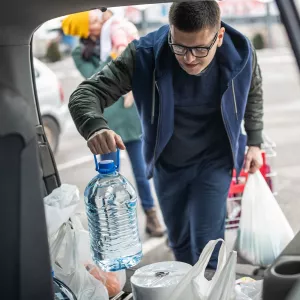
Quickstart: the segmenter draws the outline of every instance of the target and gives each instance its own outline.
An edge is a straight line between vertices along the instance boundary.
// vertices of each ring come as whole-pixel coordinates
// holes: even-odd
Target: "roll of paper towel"
[[[191,270],[192,266],[188,264],[180,262],[173,261],[171,262],[160,262],[145,266],[137,270],[131,278],[131,282],[134,300],[166,300],[174,289],[180,282],[185,275]],[[185,294],[185,300],[190,299],[189,295]]]

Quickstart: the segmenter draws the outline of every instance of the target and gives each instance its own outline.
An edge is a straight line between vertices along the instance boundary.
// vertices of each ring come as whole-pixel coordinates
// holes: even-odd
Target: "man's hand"
[[[106,129],[101,130],[96,132],[88,139],[87,144],[93,154],[98,155],[107,154],[112,152],[116,152],[117,148],[121,150],[125,150],[126,148],[120,136],[115,133],[114,131]]]
[[[252,174],[254,173],[262,167],[263,161],[261,151],[262,150],[258,147],[254,146],[250,146],[246,155],[245,168],[245,172],[248,173],[248,172]]]

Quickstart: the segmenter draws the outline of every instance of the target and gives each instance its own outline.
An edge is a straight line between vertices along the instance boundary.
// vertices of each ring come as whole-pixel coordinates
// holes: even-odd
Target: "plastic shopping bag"
[[[48,236],[50,236],[57,232],[60,227],[73,215],[80,201],[79,192],[77,187],[73,185],[63,184],[58,188],[56,189],[50,194],[44,198],[44,203],[46,219],[47,222]]]
[[[227,257],[227,251],[225,243],[222,239],[217,240],[213,240],[208,243],[202,252],[198,262],[196,264],[187,274],[181,282],[176,287],[168,299],[177,300],[230,300],[235,299],[235,277],[237,256],[235,251],[231,251]],[[223,242],[219,252],[218,263],[217,269],[214,276],[211,280],[207,280],[204,275],[208,264],[214,249],[218,242]]]
[[[126,281],[126,272],[125,270],[121,270],[116,272],[105,272],[93,263],[90,262],[85,264],[85,266],[88,272],[95,278],[104,284],[108,291],[109,297],[113,297],[118,295],[123,289],[125,285]]]
[[[109,298],[107,290],[104,285],[87,271],[84,264],[85,261],[90,259],[89,249],[89,243],[88,232],[82,229],[82,225],[77,217],[73,217],[70,221],[62,225],[57,233],[51,236],[49,240],[51,257],[53,270],[56,277],[67,285],[75,294],[78,300],[108,300]]]
[[[236,294],[236,299],[234,300],[262,300],[263,281],[262,280],[258,281],[252,280],[253,281],[245,282],[241,282],[236,284],[235,290]]]
[[[242,201],[242,214],[240,222],[240,226],[236,243],[236,249],[241,257],[248,262],[253,265],[265,267],[273,263],[273,262],[293,238],[294,234],[289,224],[272,193],[261,173],[258,171],[254,174],[250,174],[244,190]]]
[[[108,292],[109,297],[113,297],[119,294],[123,289],[125,285],[126,281],[126,270],[121,270],[117,272],[106,272],[101,270],[92,260],[90,249],[90,237],[88,232],[83,227],[79,217],[75,216],[77,217],[72,217],[72,227],[76,228],[77,236],[77,246],[78,260],[81,265],[84,265],[85,269],[96,279],[100,281],[106,288]]]

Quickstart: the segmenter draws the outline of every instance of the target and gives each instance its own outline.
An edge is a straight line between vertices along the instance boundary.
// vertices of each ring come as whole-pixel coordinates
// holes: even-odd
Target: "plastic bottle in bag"
[[[138,232],[136,208],[137,204],[137,195],[132,185],[121,175],[117,171],[118,168],[112,160],[98,162],[95,156],[96,169],[99,173],[91,180],[86,188],[84,195],[90,235],[92,257],[95,263],[103,270],[107,272],[130,268],[138,264],[142,257],[142,247]],[[119,161],[119,151],[116,159]]]

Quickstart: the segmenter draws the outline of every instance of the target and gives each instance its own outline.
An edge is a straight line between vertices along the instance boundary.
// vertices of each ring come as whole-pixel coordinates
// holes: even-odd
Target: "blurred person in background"
[[[75,65],[84,78],[88,78],[103,69],[104,66],[113,59],[117,58],[131,41],[138,38],[138,32],[136,28],[132,23],[125,20],[120,8],[110,9],[103,13],[99,10],[96,10],[74,14],[67,17],[62,21],[62,28],[65,34],[70,35],[79,36],[80,40],[80,45],[73,50],[72,55]],[[146,215],[146,232],[153,237],[159,237],[164,235],[164,230],[158,218],[149,182],[146,176],[146,172],[145,163],[142,154],[142,143],[140,137],[142,133],[140,121],[131,91],[113,105],[104,111],[104,117],[110,124],[114,131],[120,135],[125,144],[131,163],[143,209]],[[112,153],[101,155],[101,160],[112,160],[116,161],[116,152]]]

